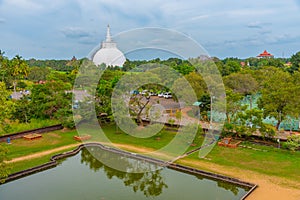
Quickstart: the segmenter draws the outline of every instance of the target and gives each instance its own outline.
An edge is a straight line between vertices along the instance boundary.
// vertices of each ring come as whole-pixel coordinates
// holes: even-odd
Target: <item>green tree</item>
[[[291,150],[292,151],[296,151],[300,146],[300,136],[298,135],[291,135],[293,136],[289,136],[286,143],[287,148]]]
[[[221,72],[222,76],[225,76],[230,75],[230,74],[239,72],[241,70],[241,66],[239,62],[240,61],[232,60],[227,60],[225,64],[221,67]]]
[[[227,123],[231,123],[231,119],[240,111],[242,111],[246,109],[246,107],[241,105],[240,101],[244,98],[243,97],[240,93],[236,93],[231,90],[232,89],[227,89],[226,92],[226,102],[227,106],[226,113]]]
[[[6,53],[0,50],[0,71],[1,81],[6,83],[7,85],[8,83],[8,74],[10,62],[8,58],[3,55]]]
[[[190,62],[177,58],[169,58],[168,60],[160,62],[162,64],[167,65],[171,67],[181,74],[184,75],[186,75],[194,71],[195,71],[195,69]]]
[[[281,72],[279,71],[284,71],[281,69],[270,66],[266,66],[258,70],[254,70],[252,76],[254,77],[258,84],[258,88],[260,91],[263,87],[264,88],[266,81],[275,74]]]
[[[59,81],[49,81],[44,84],[34,85],[32,89],[30,97],[31,99],[31,104],[33,107],[33,117],[38,118],[52,118],[59,119],[65,116],[61,113],[68,113],[68,110],[71,110],[71,103],[72,93],[67,93],[66,91],[71,89],[71,85],[58,80]]]
[[[5,83],[1,82],[0,83],[0,132],[6,132],[7,128],[10,125],[6,122],[12,117],[12,114],[14,110],[14,104],[9,98],[10,93],[6,88]]]
[[[195,72],[192,72],[185,76],[186,80],[187,80],[195,92],[197,96],[197,98],[199,98],[207,92],[207,87],[205,82],[201,75]]]
[[[61,81],[65,83],[68,83],[73,84],[74,79],[73,75],[68,74],[64,73],[60,73],[60,72],[55,71],[51,73],[47,76],[47,80],[52,81]]]
[[[275,132],[271,131],[274,129],[271,129],[266,125],[263,123],[263,111],[258,109],[249,109],[251,110],[246,110],[238,113],[236,117],[237,117],[238,126],[235,126],[235,129],[238,134],[242,134],[251,135],[257,131],[258,129],[263,137],[268,136],[268,137],[273,136]]]
[[[253,78],[251,74],[233,73],[235,74],[230,74],[230,75],[224,78],[224,82],[227,87],[233,90],[233,92],[239,93],[244,96],[249,95],[250,95],[250,110],[252,107],[252,95],[256,93],[258,88],[258,84],[256,80]]]
[[[300,71],[299,71],[292,73],[292,83],[293,83],[295,88],[294,89],[294,93],[293,95],[297,97],[300,97]],[[289,114],[293,117],[298,118],[299,118],[300,121],[300,98],[293,98],[295,99],[290,99],[294,102],[290,105],[291,107],[291,109],[293,112]]]
[[[21,56],[17,55],[11,60],[8,71],[8,76],[11,77],[14,89],[14,92],[16,92],[16,88],[18,80],[22,79],[26,77],[28,77],[27,76],[29,72],[29,67],[25,60],[21,58]]]
[[[16,120],[20,120],[18,121],[24,123],[29,123],[32,116],[32,111],[35,109],[33,103],[32,105],[31,101],[27,95],[25,95],[20,99],[15,102],[15,111],[14,111],[12,119]]]
[[[292,55],[291,60],[290,60],[292,64],[292,66],[287,70],[291,73],[292,73],[299,70],[300,64],[300,51],[296,53],[297,54]]]
[[[28,78],[28,80],[37,81],[42,80],[46,80],[47,76],[50,74],[50,70],[49,68],[41,67],[31,67],[29,71]]]
[[[295,99],[299,99],[298,93],[299,87],[294,84],[291,76],[289,73],[281,71],[277,71],[271,76],[265,78],[264,85],[261,91],[262,94],[258,102],[259,108],[263,109],[264,115],[266,117],[273,117],[277,120],[276,129],[277,131],[281,123],[286,117],[286,116],[294,113],[294,109],[297,105]]]
[[[119,80],[123,74],[123,72],[117,71],[113,71],[106,69],[102,75],[98,85],[97,84],[96,96],[96,100],[95,98],[96,103],[95,108],[96,106],[96,113],[99,118],[101,114],[101,113],[105,113],[109,116],[107,117],[112,117],[111,102],[111,96],[114,88]]]
[[[146,96],[138,95],[133,95],[130,100],[129,102],[130,108],[129,106],[130,114],[135,117],[136,117],[137,121],[142,125],[143,125],[142,116],[142,114],[144,110],[150,101],[150,95],[148,94],[144,95]]]

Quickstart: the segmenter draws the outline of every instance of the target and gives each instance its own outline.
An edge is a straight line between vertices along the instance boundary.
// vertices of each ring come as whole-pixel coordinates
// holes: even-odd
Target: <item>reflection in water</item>
[[[106,151],[96,147],[87,147],[81,151],[81,163],[88,165],[91,170],[96,171],[103,169],[106,174],[107,178],[112,179],[114,176],[123,181],[124,185],[132,188],[134,192],[140,191],[143,192],[146,197],[155,196],[159,196],[163,191],[163,189],[168,188],[167,184],[164,181],[164,179],[161,174],[162,169],[154,170],[142,173],[130,173],[130,171],[136,167],[136,166],[141,167],[141,164],[148,169],[149,168],[157,168],[154,164],[149,163],[119,155],[108,151]],[[128,172],[123,172],[126,170],[119,171],[115,169],[109,167],[100,162],[100,160],[105,159],[109,162],[119,163],[120,167],[126,168]],[[139,161],[139,164],[135,163]],[[90,151],[93,152],[91,155]]]
[[[237,193],[238,195],[239,189],[236,185],[230,184],[227,183],[222,181],[218,181],[217,183],[218,187],[221,187],[227,190],[232,192],[236,197]]]
[[[57,167],[4,184],[0,186],[0,200],[7,200],[54,200],[52,199],[63,200],[69,199],[76,200],[81,200],[85,199],[94,200],[106,199],[115,200],[146,200],[153,199],[157,200],[174,199],[181,199],[192,200],[197,199],[214,200],[218,199],[227,200],[238,200],[250,189],[241,187],[234,184],[208,179],[200,175],[191,174],[185,173],[181,170],[175,170],[154,165],[146,162],[103,150],[95,146],[81,150],[81,155],[78,154],[59,161],[61,164]],[[120,171],[103,164],[99,162],[97,158],[105,159],[112,163],[120,165]],[[137,166],[152,170],[142,173],[132,173]]]

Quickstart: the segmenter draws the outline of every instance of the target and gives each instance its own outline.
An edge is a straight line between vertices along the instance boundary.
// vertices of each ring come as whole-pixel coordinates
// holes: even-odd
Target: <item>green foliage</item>
[[[233,60],[230,59],[226,60],[225,64],[221,65],[219,65],[219,69],[223,77],[224,76],[230,75],[230,74],[239,72],[241,69],[241,65],[239,60]]]
[[[299,110],[294,108],[299,107],[299,86],[295,85],[292,78],[290,74],[286,72],[276,70],[272,73],[269,72],[269,76],[265,78],[265,81],[263,81],[263,87],[261,91],[262,95],[258,102],[258,107],[264,111],[264,117],[274,117],[277,121],[276,129],[278,130],[281,122],[289,115],[295,116],[295,113],[299,115]]]
[[[107,116],[111,116],[112,115],[111,104],[111,95],[113,91],[114,88],[118,82],[121,77],[124,73],[120,71],[117,71],[105,70],[101,77],[101,79],[97,87],[96,94],[96,112],[98,116],[102,113],[105,113],[109,115]]]
[[[73,116],[70,116],[66,115],[68,116],[63,116],[62,118],[62,122],[61,120],[63,127],[65,127],[71,129],[75,128],[75,122],[73,118]]]
[[[271,138],[275,135],[276,131],[275,127],[272,125],[263,123],[261,127],[259,129],[260,132],[263,137],[269,137]]]
[[[11,60],[10,60],[2,55],[0,57],[0,70],[1,80],[6,83],[7,87],[11,86],[12,85],[14,89],[15,92],[16,90],[16,88],[18,81],[27,77],[29,70],[29,68],[26,62],[22,58],[21,56],[17,55]]]
[[[231,119],[234,118],[237,113],[246,109],[246,106],[242,106],[240,102],[242,100],[243,96],[241,94],[233,92],[231,89],[227,89],[226,92],[226,102],[227,106],[226,113],[227,122],[230,123],[231,123]]]
[[[9,81],[9,77],[7,75],[10,63],[9,59],[6,56],[5,58],[3,51],[2,53],[0,49],[0,75],[1,81],[6,83],[8,86]]]
[[[139,66],[152,63],[164,65],[168,66],[172,68],[178,72],[183,75],[186,75],[194,71],[195,71],[195,69],[194,67],[189,61],[180,59],[178,58],[170,58],[167,60],[161,61],[159,58],[148,61],[143,60],[141,61],[131,61],[127,59],[123,66],[122,70],[125,71],[129,71]]]
[[[222,136],[227,136],[231,135],[230,136],[234,135],[235,127],[236,126],[232,123],[225,122],[223,128],[222,132]]]
[[[300,64],[300,51],[296,53],[297,54],[292,55],[291,60],[290,60],[292,64],[291,68],[290,68],[287,70],[291,73],[295,73],[294,72],[299,70]]]
[[[247,61],[245,62],[249,63],[250,67],[253,69],[260,69],[266,66],[272,66],[276,68],[279,68],[283,69],[284,68],[284,64],[286,61],[285,59],[279,58],[249,58],[245,60]]]
[[[30,102],[34,109],[32,110],[34,118],[40,118],[44,119],[51,118],[57,119],[63,116],[62,113],[66,114],[67,113],[69,114],[71,109],[71,105],[72,93],[67,93],[66,90],[71,90],[70,85],[64,83],[58,80],[59,81],[49,81],[43,84],[34,85],[32,89],[30,97],[31,101]]]
[[[61,81],[66,84],[67,83],[74,85],[73,84],[75,76],[70,74],[63,73],[55,71],[53,71],[47,76],[46,80],[53,81]]]
[[[15,133],[23,131],[30,130],[38,128],[42,128],[47,126],[56,125],[62,122],[58,120],[48,119],[35,119],[33,118],[29,120],[31,121],[27,123],[23,123],[18,120],[12,121],[10,121],[9,126],[9,128],[7,132],[1,132],[0,135]]]
[[[42,80],[46,80],[47,76],[50,74],[51,70],[49,68],[43,67],[39,67],[33,66],[35,67],[31,67],[28,75],[28,80],[34,81],[36,82]]]
[[[293,136],[289,136],[286,143],[285,144],[288,149],[294,152],[295,151],[300,147],[300,135],[291,135]]]
[[[5,177],[6,179],[10,172],[10,166],[6,163],[5,162],[7,159],[8,149],[4,147],[1,144],[0,146],[0,183],[6,182],[5,181]]]
[[[15,120],[17,120],[22,123],[29,123],[33,114],[33,110],[35,109],[35,105],[33,104],[32,104],[31,100],[30,100],[28,95],[24,96],[19,100],[15,102],[15,111],[14,111],[12,119]]]
[[[259,90],[260,89],[264,88],[266,81],[271,77],[278,72],[283,71],[283,70],[273,67],[269,66],[265,66],[267,67],[264,67],[260,69],[255,71],[255,73],[253,73],[253,76],[257,82],[259,86]]]
[[[185,60],[183,60],[176,58],[169,58],[168,60],[160,62],[162,63],[160,64],[166,65],[171,67],[181,74],[184,75],[190,74],[190,73],[195,71],[195,67],[189,62]]]
[[[10,93],[6,88],[5,83],[1,82],[0,83],[0,132],[5,132],[9,130],[7,129],[9,125],[8,122],[11,117],[12,117],[12,113],[14,112],[14,102],[10,99],[9,98]]]
[[[68,63],[71,61],[67,60],[43,60],[29,59],[31,60],[26,61],[30,67],[49,67],[53,69],[54,70],[67,72],[71,72],[74,68],[72,65],[68,65]]]
[[[256,132],[258,129],[261,134],[264,138],[265,136],[272,137],[275,133],[274,128],[271,127],[263,123],[263,112],[262,110],[254,109],[249,109],[251,110],[246,110],[242,112],[239,112],[236,117],[237,119],[238,124],[235,129],[239,135],[245,134],[249,136]]]
[[[17,83],[17,88],[25,89],[27,86],[27,84],[23,81],[21,81]]]
[[[231,89],[235,92],[239,93],[242,95],[249,95],[254,93],[257,91],[258,85],[257,81],[253,78],[251,74],[233,73],[235,74],[230,74],[230,75],[224,78],[224,82],[227,87]]]
[[[196,94],[198,99],[202,97],[206,92],[207,91],[207,87],[205,82],[202,76],[199,74],[195,72],[192,72],[187,75],[185,75],[185,78],[191,86]]]
[[[204,94],[204,96],[203,94],[199,100],[199,102],[203,102],[202,103],[199,107],[200,109],[201,119],[203,119],[205,121],[209,121],[208,117],[208,113],[210,110],[211,102],[210,95],[208,94]]]

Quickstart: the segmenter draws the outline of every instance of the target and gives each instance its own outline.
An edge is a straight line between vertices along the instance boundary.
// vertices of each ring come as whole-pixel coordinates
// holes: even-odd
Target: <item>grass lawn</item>
[[[215,146],[211,152],[205,157],[208,159],[202,159],[198,158],[198,152],[192,154],[185,159],[199,160],[202,162],[206,162],[213,163],[224,166],[230,166],[253,171],[268,175],[272,175],[286,178],[297,181],[300,179],[300,172],[299,168],[300,164],[300,152],[292,152],[275,148],[244,143],[243,144],[250,148],[243,148],[241,147],[234,149],[223,147]],[[73,135],[77,135],[77,130],[64,132],[59,131],[43,134],[43,138],[38,140],[28,141],[21,139],[13,140],[11,145],[4,144],[10,151],[8,158],[14,158],[52,149],[71,144],[80,143],[73,139]],[[118,134],[114,125],[109,126],[102,127],[106,136],[111,142],[115,143],[131,145],[138,147],[143,147],[155,149],[160,149],[172,140],[177,132],[173,132],[164,130],[158,135],[153,136],[149,138],[137,138],[121,132],[119,129]],[[48,162],[51,155],[22,162],[14,163],[13,173],[14,172]],[[95,127],[87,127],[83,129],[84,133],[92,135],[92,140],[105,142],[102,137],[97,138],[98,129]],[[187,150],[191,150],[198,147],[191,147]],[[158,141],[157,137],[161,138]]]
[[[298,181],[300,178],[300,152],[292,152],[285,150],[272,147],[251,144],[246,142],[242,143],[242,144],[249,148],[241,147],[234,149],[223,147],[215,146],[211,152],[206,157],[207,159],[201,161],[214,163],[225,166],[232,166],[261,173],[268,175],[273,175]],[[146,147],[154,149],[158,149],[162,147],[173,139],[176,133],[177,132],[172,132],[163,130],[159,136],[153,136],[149,138],[136,138],[122,132],[116,133],[115,126],[108,126],[103,128],[107,136],[112,142],[137,146]],[[186,159],[190,159],[199,160],[198,156],[198,152],[196,152],[187,157]],[[97,132],[97,129],[86,128],[87,134],[92,134]],[[198,147],[199,145],[193,147],[189,147],[188,151]],[[155,139],[160,136],[160,140]]]
[[[224,166],[230,166],[253,171],[268,175],[273,175],[286,178],[295,181],[299,181],[300,177],[300,152],[291,152],[286,150],[278,149],[272,147],[268,147],[256,145],[251,145],[247,144],[246,146],[253,148],[243,148],[241,147],[234,149],[224,147],[216,146],[213,149],[206,157],[206,159],[201,159],[201,161],[206,162],[215,163]],[[185,159],[199,160],[198,156],[198,152],[192,154]]]
[[[21,161],[11,164],[10,163],[11,167],[10,173],[15,173],[24,170],[44,164],[50,161],[50,158],[55,155],[61,153],[72,150],[75,148],[70,148],[65,150],[59,151],[55,153],[50,154],[46,156],[41,157],[28,160]]]
[[[31,140],[31,141],[20,139],[12,140],[12,144],[1,143],[8,148],[9,152],[10,153],[6,156],[10,159],[21,157],[40,152],[45,151],[72,144],[80,143],[74,140],[72,136],[78,135],[77,130],[70,130],[65,132],[61,130],[43,134],[41,139]],[[102,127],[106,135],[112,143],[126,144],[154,149],[158,149],[164,146],[174,138],[176,132],[167,131],[163,130],[159,135],[152,136],[151,138],[136,138],[120,131],[119,129],[117,134],[116,129],[114,125],[110,125],[108,126]],[[51,156],[59,153],[55,153],[51,155],[13,163],[11,173],[27,169],[44,163],[48,162]],[[97,137],[98,133],[97,128],[85,127],[85,134],[89,134],[93,136],[91,141],[102,141]],[[189,150],[198,147],[197,146],[193,147],[190,147]],[[157,137],[161,138],[158,141]]]
[[[35,153],[48,150],[67,145],[76,143],[80,143],[76,141],[72,137],[77,134],[76,130],[72,131],[63,132],[62,130],[58,130],[60,131],[56,131],[48,133],[42,134],[42,138],[34,140],[26,140],[22,138],[14,140],[12,140],[12,144],[3,143],[2,142],[3,146],[7,147],[9,151],[8,158],[10,159],[19,157],[24,156]]]
[[[120,130],[121,129],[117,130],[116,129],[115,125],[108,125],[101,128],[104,132],[107,138],[103,137],[100,136],[99,131],[99,127],[92,128],[90,127],[84,127],[81,129],[85,135],[86,134],[92,135],[91,141],[104,142],[108,142],[120,144],[125,144],[143,147],[150,148],[155,150],[160,149],[168,144],[173,140],[177,133],[177,132],[162,129],[159,133],[148,138],[138,138],[125,133]],[[185,144],[188,148],[187,151],[189,151],[198,147],[200,147],[202,140],[199,141],[198,145],[194,146],[190,146],[186,143],[182,144],[179,140],[176,140],[177,143],[173,143],[173,147],[169,148],[169,153],[175,152],[175,154],[179,151],[175,148],[178,148],[178,144],[185,147]],[[109,140],[106,139],[108,138]]]

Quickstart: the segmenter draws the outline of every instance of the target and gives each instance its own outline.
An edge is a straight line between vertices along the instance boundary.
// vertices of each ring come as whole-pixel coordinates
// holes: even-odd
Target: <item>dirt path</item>
[[[16,158],[13,159],[7,162],[8,163],[12,163],[21,161],[28,160],[41,157],[54,153],[69,149],[73,147],[75,148],[76,147],[80,145],[78,144],[72,144],[70,145],[64,146],[57,148],[41,152],[32,154],[29,155]]]
[[[187,158],[180,160],[180,163],[208,171],[213,171],[213,172],[236,178],[245,181],[257,184],[258,188],[246,199],[249,200],[263,200],[267,199],[274,200],[300,200],[300,182],[296,182],[282,178],[273,176],[269,176],[252,171],[242,169],[233,167],[223,166],[208,162],[200,160],[192,160]],[[65,146],[61,147],[50,150],[37,153],[26,156],[21,157],[10,160],[9,163],[32,159],[48,155],[54,153],[69,149],[73,147],[76,147],[80,144],[72,144]],[[135,152],[140,153],[144,153],[155,152],[155,150],[150,148],[142,147],[135,146],[126,144],[115,144],[113,146],[126,150]]]
[[[300,200],[300,183],[289,180],[283,178],[261,174],[256,172],[247,170],[243,170],[239,168],[224,166],[219,165],[202,161],[197,161],[188,159],[184,159],[179,162],[182,164],[190,165],[190,166],[199,168],[205,170],[210,171],[232,177],[237,178],[241,180],[253,183],[258,185],[258,187],[246,200],[264,200],[268,199],[273,200]]]

